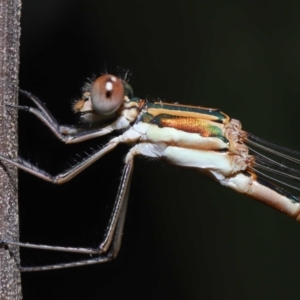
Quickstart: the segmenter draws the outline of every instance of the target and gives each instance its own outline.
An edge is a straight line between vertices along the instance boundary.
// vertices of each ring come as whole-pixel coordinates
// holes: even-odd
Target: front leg
[[[41,101],[36,97],[29,92],[20,89],[20,93],[24,95],[34,102],[38,109],[30,106],[14,105],[7,104],[7,106],[13,108],[25,111],[30,113],[34,115],[46,125],[54,134],[58,139],[67,144],[77,143],[88,140],[94,138],[106,135],[110,133],[115,130],[123,129],[129,126],[129,123],[127,119],[121,116],[116,120],[107,126],[100,128],[92,129],[66,125],[60,125],[57,121]]]

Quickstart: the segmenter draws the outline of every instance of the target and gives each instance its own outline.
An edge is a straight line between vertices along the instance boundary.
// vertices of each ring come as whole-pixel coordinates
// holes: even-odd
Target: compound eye
[[[106,74],[97,78],[93,83],[91,89],[91,100],[93,108],[99,115],[108,115],[114,113],[121,105],[124,99],[124,87],[121,80],[117,78],[117,77],[113,75]]]

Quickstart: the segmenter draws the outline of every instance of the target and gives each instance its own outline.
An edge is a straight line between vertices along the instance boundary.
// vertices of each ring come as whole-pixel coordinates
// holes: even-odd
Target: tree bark
[[[18,144],[17,137],[17,112],[13,109],[5,105],[8,103],[17,105],[18,95],[19,46],[20,27],[21,0],[0,0],[0,153],[6,157],[13,158],[17,158],[17,148]],[[17,202],[17,169],[0,161],[0,241],[6,240],[15,241],[19,241],[18,203]],[[15,246],[6,246],[2,245],[0,249],[0,300],[22,299],[20,271],[18,267],[20,263],[19,248]]]

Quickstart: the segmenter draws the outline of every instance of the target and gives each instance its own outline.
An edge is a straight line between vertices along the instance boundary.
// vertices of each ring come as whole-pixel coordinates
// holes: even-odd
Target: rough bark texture
[[[17,112],[13,109],[9,109],[5,104],[7,103],[16,104],[18,97],[18,80],[19,58],[20,18],[21,0],[0,0],[0,153],[5,156],[12,158],[17,158]],[[17,169],[1,162],[0,165],[0,240],[6,240],[19,241],[19,236],[17,190]],[[4,246],[0,248],[0,299],[21,299],[21,279],[18,267],[20,262],[19,247],[8,247]]]

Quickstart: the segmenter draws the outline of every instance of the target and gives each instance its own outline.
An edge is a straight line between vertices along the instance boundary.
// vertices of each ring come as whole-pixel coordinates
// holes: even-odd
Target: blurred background
[[[128,69],[132,74],[130,81],[137,97],[217,108],[242,122],[244,129],[274,143],[300,151],[299,115],[300,101],[300,1],[167,1],[23,0],[22,13],[20,87],[39,96],[62,125],[77,122],[71,111],[71,101],[80,96],[81,88],[88,78],[106,71],[117,75]],[[123,296],[138,299],[294,299],[299,297],[299,281],[300,225],[291,219],[242,195],[218,185],[194,171],[171,166],[163,162],[138,157],[136,161],[122,246],[119,256],[115,261],[106,264],[46,272],[26,273],[22,275],[24,299],[118,299]],[[127,146],[121,146],[65,186],[53,186],[20,171],[20,219],[21,241],[64,246],[97,246],[103,236],[116,193]],[[66,169],[76,155],[85,157],[84,151],[105,144],[109,137],[104,137],[78,145],[67,146],[59,142],[48,129],[32,116],[20,113],[19,119],[20,137],[20,154],[29,161],[55,174]],[[23,265],[34,266],[75,260],[83,257],[67,253],[48,253],[32,250],[21,250]],[[20,103],[28,105],[28,100],[20,97]]]

